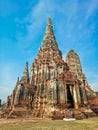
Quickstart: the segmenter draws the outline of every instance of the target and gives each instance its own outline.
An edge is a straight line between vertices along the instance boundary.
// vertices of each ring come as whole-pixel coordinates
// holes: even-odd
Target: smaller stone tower
[[[26,64],[22,77],[20,81],[24,83],[25,81],[25,83],[29,83],[29,73],[28,66],[28,62],[26,62]]]
[[[77,53],[73,50],[70,50],[67,55],[66,58],[66,62],[68,65],[70,73],[71,72],[75,75],[76,75],[78,79],[82,80],[83,75],[82,70],[82,69],[79,57]]]
[[[32,93],[32,88],[29,83],[29,73],[28,66],[28,62],[26,62],[26,65],[22,76],[20,80],[19,81],[19,76],[16,83],[16,85],[13,91],[12,96],[11,104],[14,105],[25,104],[23,105],[28,104],[29,100],[31,97],[30,93]]]

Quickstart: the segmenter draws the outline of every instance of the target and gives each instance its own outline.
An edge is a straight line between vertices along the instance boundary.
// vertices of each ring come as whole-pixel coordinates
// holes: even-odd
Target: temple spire
[[[21,79],[21,81],[26,82],[28,83],[29,81],[29,73],[28,66],[28,62],[26,62],[26,65],[24,70],[23,75]]]
[[[44,47],[48,46],[53,47],[53,46],[57,48],[58,48],[58,46],[56,42],[56,41],[53,30],[52,23],[50,18],[49,17],[47,22],[45,34],[42,42],[42,47]]]
[[[48,33],[53,34],[53,30],[52,25],[51,18],[48,18],[48,20],[46,28],[46,34],[50,34]]]
[[[19,77],[17,77],[17,81],[16,84],[20,83],[19,82]]]

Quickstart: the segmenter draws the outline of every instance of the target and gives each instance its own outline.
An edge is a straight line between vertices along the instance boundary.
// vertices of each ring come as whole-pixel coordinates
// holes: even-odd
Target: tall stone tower
[[[64,71],[65,69],[66,71],[66,63],[62,60],[62,56],[60,50],[58,48],[55,37],[53,31],[51,21],[51,20],[49,17],[48,22],[46,27],[46,31],[42,42],[42,47],[39,49],[37,57],[32,64],[31,69],[31,79],[30,81],[32,85],[35,84],[31,82],[37,82],[36,80],[40,78],[42,79],[40,80],[48,79],[57,78],[58,73],[60,73]],[[32,78],[36,77],[35,78],[35,79]]]
[[[46,30],[42,43],[42,47],[39,49],[37,57],[32,64],[30,73],[31,71],[30,83],[34,89],[35,87],[36,89],[36,90],[34,94],[33,102],[32,103],[33,111],[35,118],[36,116],[47,115],[51,115],[52,111],[60,109],[57,107],[60,106],[61,108],[65,106],[72,107],[76,108],[77,109],[82,100],[83,101],[82,103],[87,104],[87,100],[85,90],[84,93],[80,94],[80,86],[82,86],[82,83],[78,81],[78,78],[70,71],[69,70],[67,63],[63,61],[62,57],[61,52],[58,48],[58,46],[54,35],[52,26],[51,19],[49,18],[47,23]],[[81,87],[81,92],[83,92],[84,87]],[[80,66],[80,71],[82,71],[81,68]]]
[[[36,115],[34,116],[37,116],[39,111],[41,112],[43,112],[39,114],[43,114],[42,113],[46,112],[50,113],[53,108],[54,105],[58,103],[59,98],[57,94],[57,92],[58,80],[57,80],[59,73],[61,73],[67,70],[67,68],[66,63],[62,60],[62,56],[57,44],[56,41],[53,31],[52,26],[51,19],[49,18],[47,23],[46,30],[42,43],[42,47],[39,49],[37,57],[32,64],[31,69],[31,77],[30,82],[32,86],[37,88],[36,93],[34,99],[33,105],[34,113],[37,111]],[[62,103],[64,99],[63,100],[63,95],[62,98]]]

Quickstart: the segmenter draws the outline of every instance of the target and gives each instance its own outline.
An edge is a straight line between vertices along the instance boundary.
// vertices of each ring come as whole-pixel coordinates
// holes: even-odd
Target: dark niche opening
[[[74,104],[73,95],[73,86],[71,85],[67,85],[67,100],[68,108],[74,108]]]

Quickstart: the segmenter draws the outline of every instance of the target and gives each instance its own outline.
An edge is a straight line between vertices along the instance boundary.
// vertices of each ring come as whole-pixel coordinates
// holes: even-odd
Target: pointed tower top
[[[48,20],[46,28],[46,35],[48,33],[53,34],[52,24],[51,19],[52,18],[48,18]]]
[[[26,65],[24,70],[23,75],[21,79],[21,81],[27,82],[28,84],[29,80],[29,75],[28,66],[28,62],[26,62]]]
[[[17,83],[19,83],[19,77],[17,77]]]
[[[19,79],[19,77],[17,77],[16,85],[20,82]]]
[[[48,18],[48,25],[52,25],[51,18]]]
[[[50,18],[48,18],[46,29],[44,37],[42,43],[42,47],[48,47],[46,46],[51,47],[55,46],[53,47],[58,48],[58,45],[57,45],[55,37],[53,32],[52,23]]]
[[[26,62],[26,65],[25,69],[28,70],[28,62]]]
[[[28,74],[28,62],[26,62],[25,70],[24,70],[23,74],[24,76],[27,72]]]

